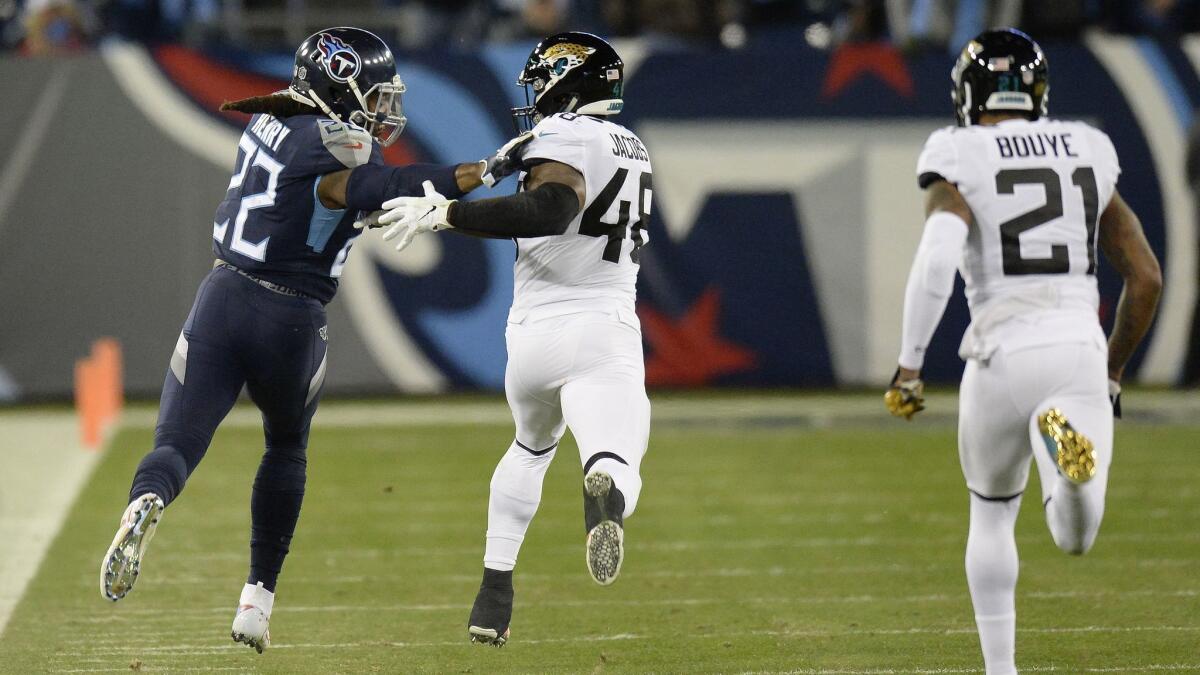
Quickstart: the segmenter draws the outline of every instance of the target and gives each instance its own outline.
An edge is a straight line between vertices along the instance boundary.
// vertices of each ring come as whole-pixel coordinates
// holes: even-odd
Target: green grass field
[[[275,645],[261,656],[229,639],[230,620],[246,571],[250,492],[262,435],[247,424],[220,430],[207,458],[162,521],[134,593],[115,606],[100,599],[97,564],[115,529],[134,467],[152,439],[145,425],[120,431],[76,504],[0,641],[0,672],[65,672],[480,673],[647,672],[954,673],[983,672],[962,565],[968,511],[951,426],[935,417],[923,423],[840,422],[818,429],[785,415],[740,420],[735,416],[657,422],[643,469],[645,486],[638,512],[627,524],[627,557],[620,580],[610,588],[595,586],[584,569],[579,460],[573,443],[566,439],[547,478],[541,510],[527,536],[516,576],[516,603],[510,644],[501,650],[469,644],[464,627],[480,574],[488,482],[495,462],[511,440],[511,427],[499,423],[387,425],[387,415],[363,415],[381,420],[377,425],[318,423],[312,435],[305,509],[280,584],[271,630]],[[1044,526],[1035,476],[1017,529],[1022,563],[1018,595],[1018,663],[1024,672],[1200,672],[1200,466],[1196,427],[1122,423],[1104,527],[1091,554],[1072,559],[1055,548]]]

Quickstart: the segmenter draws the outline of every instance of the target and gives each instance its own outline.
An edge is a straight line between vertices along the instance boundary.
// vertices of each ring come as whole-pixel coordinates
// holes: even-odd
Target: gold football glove
[[[884,398],[887,409],[893,416],[902,417],[911,421],[912,417],[925,408],[923,394],[923,382],[919,377],[908,380],[898,380],[899,372],[898,369],[891,387],[885,394]]]

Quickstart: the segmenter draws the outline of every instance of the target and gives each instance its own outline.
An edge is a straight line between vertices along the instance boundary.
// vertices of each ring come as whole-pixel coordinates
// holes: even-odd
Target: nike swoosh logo
[[[436,210],[436,207],[431,206],[428,211],[419,218],[419,219],[423,219],[430,214]]]

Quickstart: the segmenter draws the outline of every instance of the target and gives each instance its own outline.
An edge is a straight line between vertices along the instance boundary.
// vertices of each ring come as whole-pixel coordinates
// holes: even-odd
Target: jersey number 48
[[[602,258],[606,262],[619,263],[623,242],[628,236],[634,241],[630,256],[632,262],[639,263],[640,249],[648,240],[645,229],[648,222],[652,193],[652,173],[639,171],[637,181],[637,210],[634,220],[630,221],[631,201],[619,200],[616,222],[608,223],[603,220],[624,186],[629,170],[625,168],[619,168],[593,201],[582,214],[579,231],[580,235],[608,238]]]

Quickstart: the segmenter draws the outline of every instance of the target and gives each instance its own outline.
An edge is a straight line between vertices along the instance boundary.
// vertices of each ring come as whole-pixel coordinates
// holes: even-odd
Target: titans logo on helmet
[[[361,67],[361,57],[348,45],[341,39],[326,33],[321,33],[318,45],[321,55],[321,61],[330,78],[340,83],[344,83],[358,75]]]

